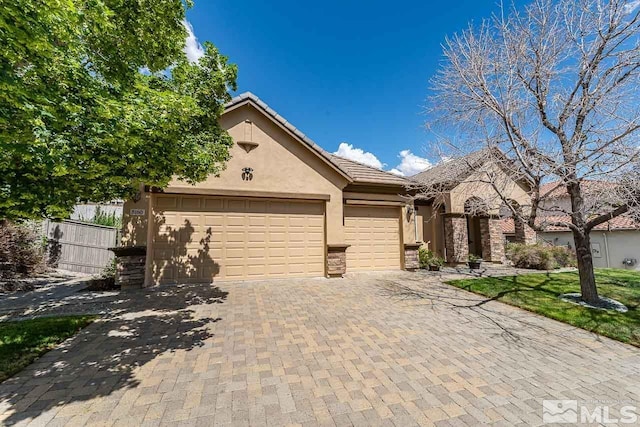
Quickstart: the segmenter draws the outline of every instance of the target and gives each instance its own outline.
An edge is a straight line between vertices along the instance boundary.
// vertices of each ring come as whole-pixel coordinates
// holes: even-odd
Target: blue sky
[[[424,119],[423,108],[428,92],[428,81],[436,71],[441,58],[441,45],[446,35],[465,29],[469,21],[479,21],[497,10],[497,0],[461,0],[453,2],[408,1],[395,3],[375,0],[366,2],[348,0],[315,2],[286,0],[271,2],[251,0],[218,1],[196,0],[194,7],[186,14],[198,42],[210,40],[239,67],[238,92],[252,91],[326,150],[334,153],[343,141],[351,145],[342,147],[340,154],[389,170],[395,168],[409,175],[426,165],[425,157],[432,162],[440,160],[429,152],[430,135],[423,128]],[[195,49],[196,38],[187,42]]]

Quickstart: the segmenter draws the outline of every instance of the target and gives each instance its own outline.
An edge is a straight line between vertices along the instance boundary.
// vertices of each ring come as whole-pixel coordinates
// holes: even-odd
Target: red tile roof
[[[621,215],[605,223],[598,225],[593,229],[597,231],[610,231],[633,230],[640,230],[640,222],[636,221],[628,215]],[[563,231],[569,231],[569,228],[556,225],[545,225],[545,223],[558,222],[570,222],[569,216],[546,216],[537,218],[537,224],[543,227],[546,232]],[[505,218],[501,220],[501,227],[504,234],[514,234],[515,230],[513,218]]]
[[[552,198],[569,197],[565,186],[560,181],[555,181],[540,186],[540,196],[545,197]],[[581,188],[586,195],[597,192],[602,191],[615,186],[615,183],[604,181],[586,180],[581,182]]]

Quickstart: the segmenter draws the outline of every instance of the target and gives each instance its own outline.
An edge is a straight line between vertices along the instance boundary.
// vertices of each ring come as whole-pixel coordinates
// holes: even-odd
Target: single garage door
[[[346,252],[347,256],[347,272],[361,270],[384,270],[401,268],[400,249],[400,208],[394,207],[360,206],[344,206],[346,243],[350,245]]]
[[[156,283],[191,282],[208,282],[213,279],[228,280],[285,277],[324,276],[324,202],[232,198],[168,195],[154,195],[154,212],[156,219],[153,249],[153,275]]]

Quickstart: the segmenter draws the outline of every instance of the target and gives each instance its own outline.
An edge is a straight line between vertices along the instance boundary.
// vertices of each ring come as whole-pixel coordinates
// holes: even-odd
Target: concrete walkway
[[[74,314],[107,314],[112,303],[118,299],[119,292],[94,292],[85,290],[93,276],[90,275],[59,270],[54,273],[32,280],[37,283],[35,290],[24,292],[13,292],[0,295],[0,321],[7,321],[44,316]]]
[[[109,318],[93,324],[58,349],[51,351],[18,375],[0,385],[0,423],[27,425],[356,425],[505,425],[542,425],[542,399],[575,399],[581,402],[612,401],[611,418],[625,401],[640,406],[640,353],[638,349],[441,284],[437,275],[396,272],[358,275],[343,279],[308,279],[204,285],[130,292],[115,302]]]

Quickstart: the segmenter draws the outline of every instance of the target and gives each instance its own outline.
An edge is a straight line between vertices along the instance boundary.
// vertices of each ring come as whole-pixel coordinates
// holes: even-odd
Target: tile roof
[[[548,183],[540,185],[540,196],[547,198],[554,198],[569,197],[565,185],[558,181]],[[605,181],[585,180],[581,182],[582,191],[587,195],[591,193],[597,193],[615,187],[615,183]]]
[[[312,140],[275,111],[259,98],[251,92],[247,92],[234,97],[231,101],[225,105],[226,110],[246,101],[251,101],[262,109],[266,114],[286,128],[318,154],[330,163],[352,181],[358,183],[363,183],[404,186],[410,181],[406,179],[398,176],[369,166],[330,154]]]
[[[515,227],[514,223],[513,218],[503,218],[500,220],[500,224],[502,231],[503,234],[515,234]]]
[[[483,163],[489,156],[488,149],[483,149],[436,165],[411,177],[411,179],[422,183],[432,185],[439,184],[443,184],[448,187],[454,187],[470,175],[470,173]]]
[[[344,171],[357,183],[366,183],[404,186],[410,182],[405,178],[367,165],[347,159],[331,154],[330,155],[333,162]]]
[[[605,223],[599,225],[594,228],[595,231],[611,231],[634,230],[640,230],[640,222],[636,221],[631,217],[627,215],[621,215]],[[537,218],[537,224],[543,226],[545,232],[560,232],[571,231],[566,227],[551,225],[544,226],[545,223],[556,222],[570,222],[569,216],[545,216]],[[515,230],[513,218],[505,218],[501,220],[501,226],[503,234],[514,234]]]

